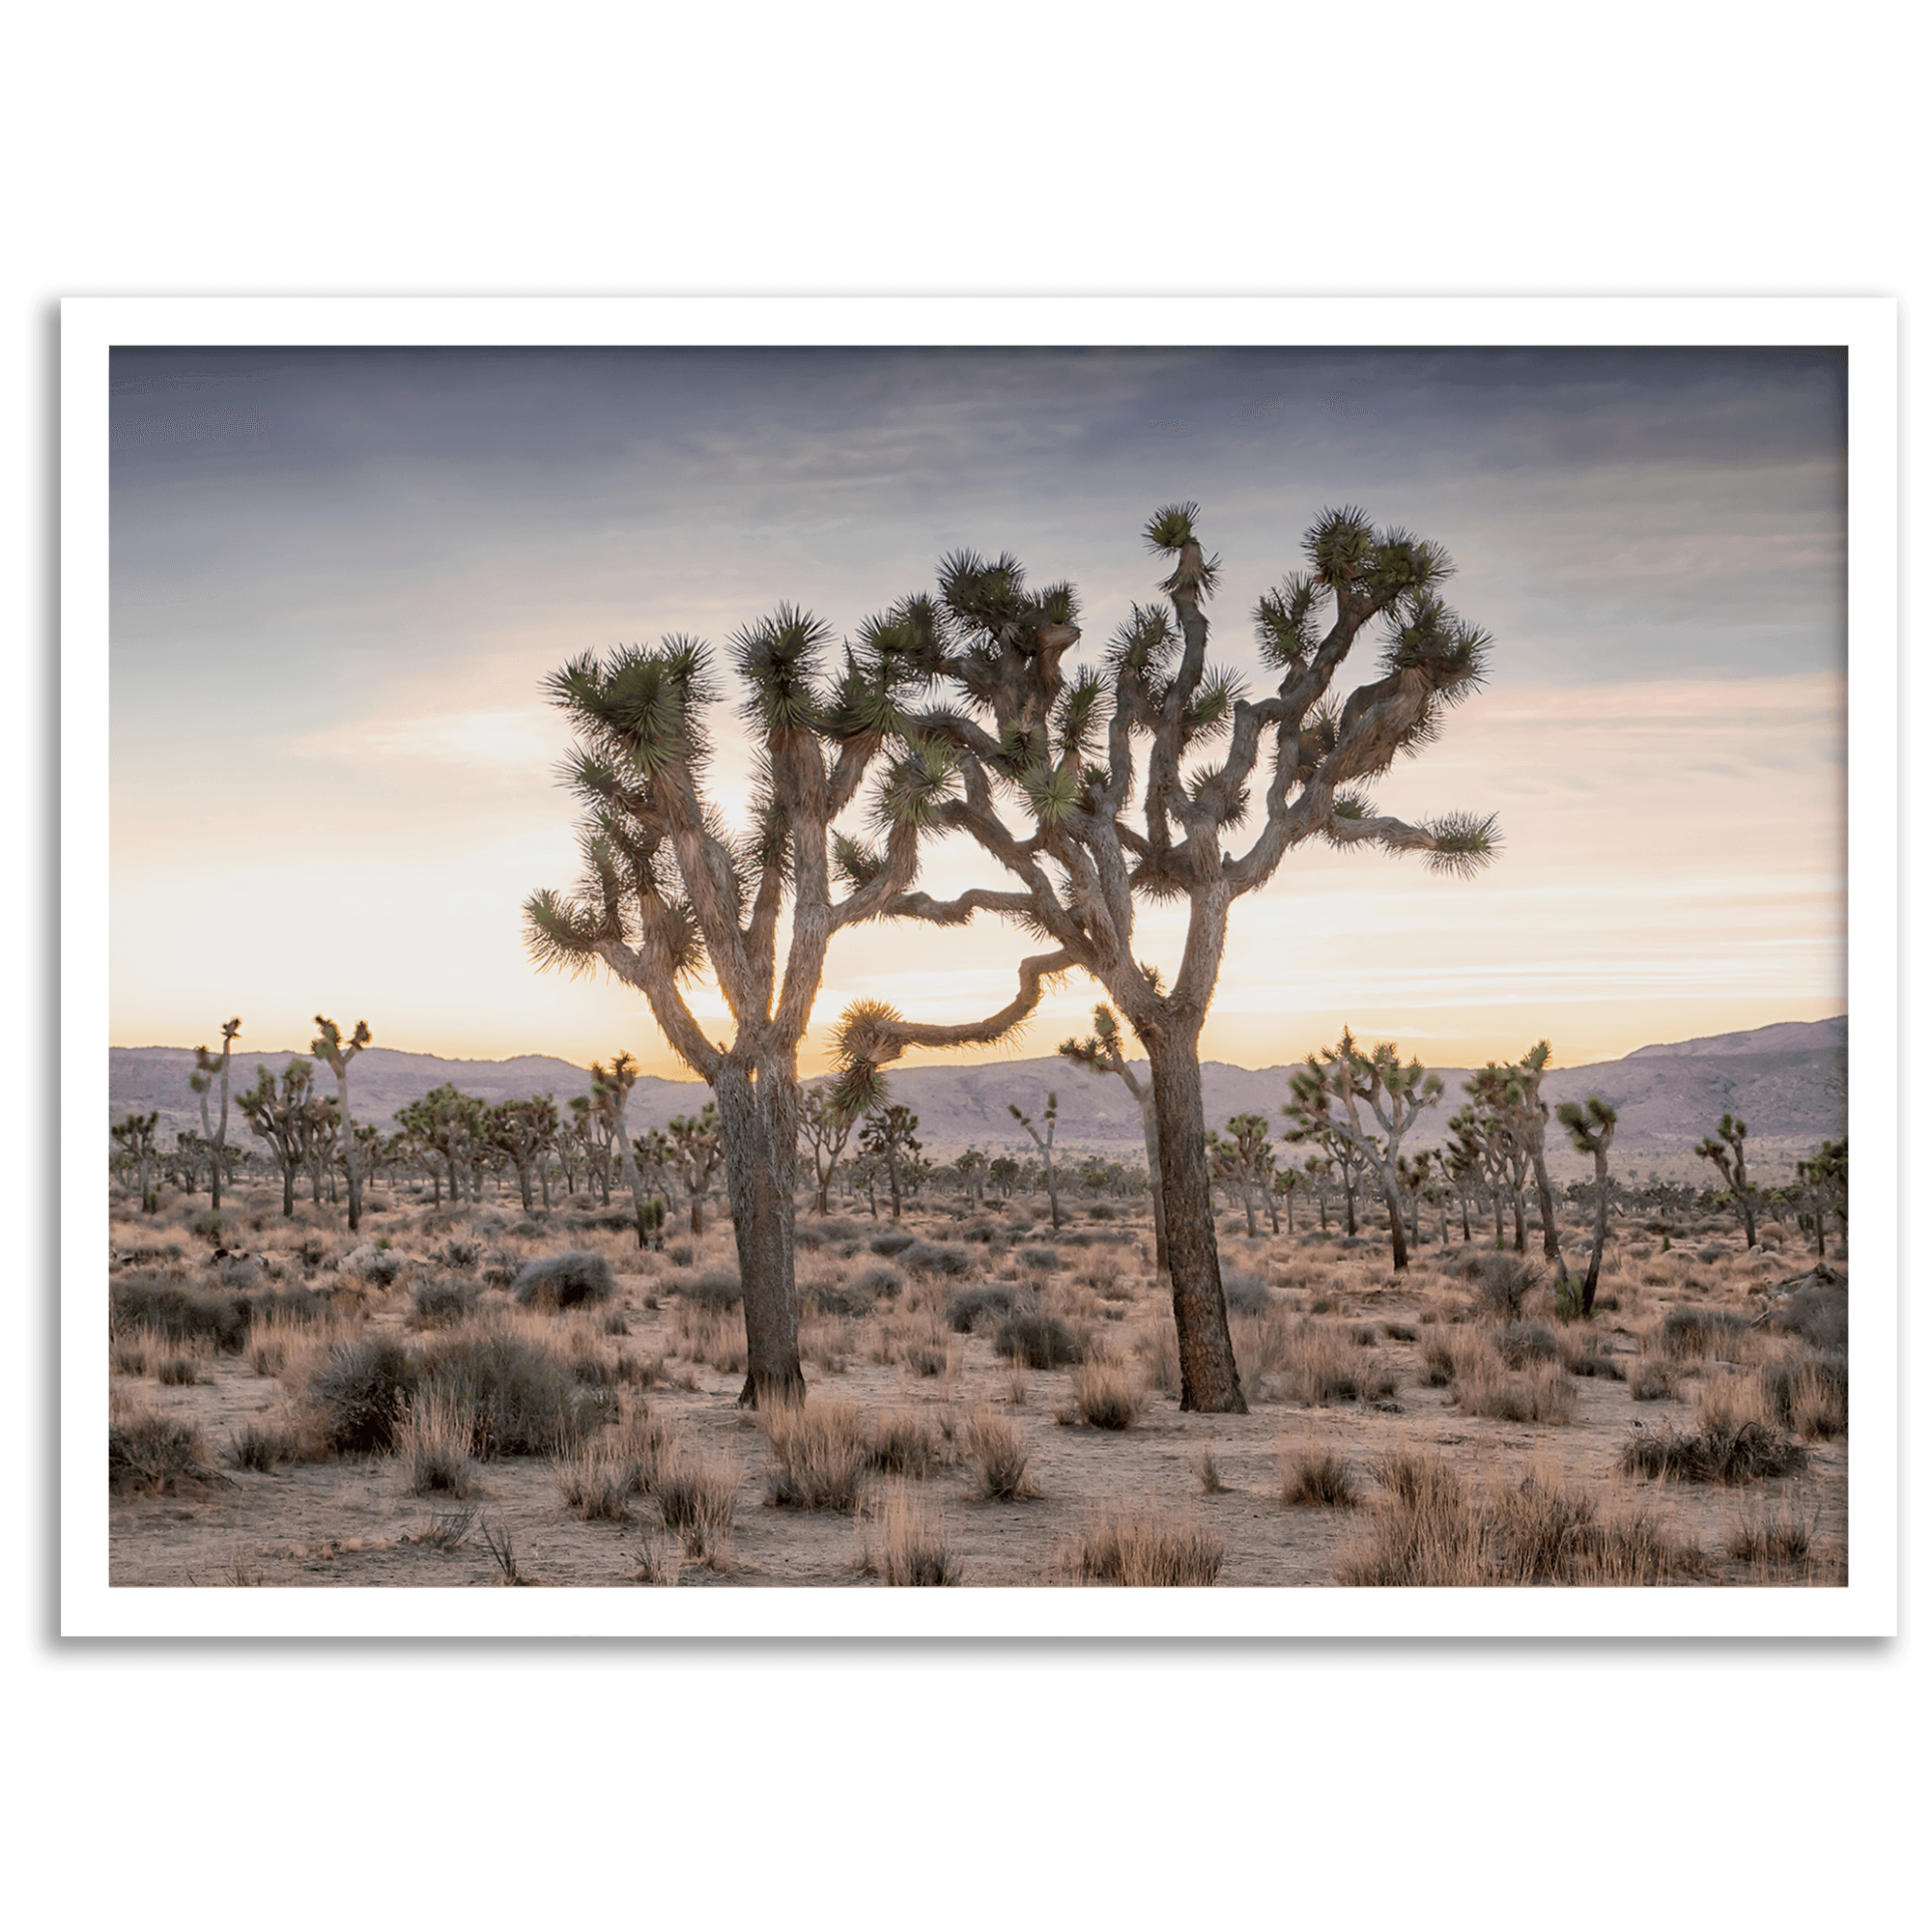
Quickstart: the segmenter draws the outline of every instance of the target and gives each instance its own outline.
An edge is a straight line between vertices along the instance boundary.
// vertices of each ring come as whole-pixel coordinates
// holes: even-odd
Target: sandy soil
[[[1150,1386],[1136,1426],[1117,1433],[1056,1418],[1070,1413],[1072,1369],[1019,1371],[994,1352],[990,1332],[952,1336],[952,1372],[920,1376],[904,1361],[870,1360],[895,1323],[936,1322],[958,1289],[1018,1272],[1018,1245],[1054,1239],[1044,1224],[1017,1236],[1006,1254],[977,1247],[967,1279],[913,1279],[882,1317],[809,1322],[807,1378],[814,1401],[855,1403],[867,1416],[913,1408],[960,1432],[983,1405],[1026,1431],[1037,1500],[981,1501],[974,1470],[957,1460],[911,1487],[940,1518],[962,1582],[989,1586],[1078,1581],[1068,1557],[1102,1509],[1146,1506],[1167,1522],[1207,1525],[1224,1546],[1223,1585],[1332,1584],[1338,1552],[1362,1530],[1360,1510],[1286,1505],[1278,1499],[1281,1450],[1333,1449],[1372,1498],[1371,1462],[1396,1446],[1444,1458],[1478,1485],[1512,1485],[1537,1469],[1613,1499],[1643,1489],[1668,1526],[1705,1553],[1691,1585],[1845,1581],[1847,1443],[1813,1440],[1802,1475],[1729,1488],[1690,1482],[1637,1485],[1616,1471],[1635,1429],[1689,1428],[1701,1386],[1734,1372],[1719,1361],[1685,1361],[1674,1399],[1635,1403],[1628,1381],[1573,1376],[1574,1419],[1554,1424],[1509,1423],[1464,1412],[1454,1387],[1430,1386],[1424,1351],[1433,1337],[1482,1327],[1459,1241],[1425,1245],[1406,1278],[1391,1277],[1382,1242],[1224,1235],[1223,1269],[1267,1285],[1268,1307],[1291,1321],[1375,1330],[1367,1350],[1396,1380],[1392,1400],[1310,1406],[1244,1364],[1253,1412],[1243,1417],[1182,1414],[1176,1394]],[[672,1548],[648,1496],[633,1498],[631,1521],[578,1520],[547,1458],[483,1462],[465,1502],[412,1494],[408,1460],[384,1455],[280,1463],[268,1474],[222,1466],[215,1481],[110,1499],[111,1581],[122,1586],[499,1584],[503,1575],[481,1531],[508,1537],[525,1578],[554,1586],[634,1585],[641,1552]],[[680,1587],[879,1586],[855,1561],[878,1531],[867,1515],[807,1514],[767,1504],[772,1453],[757,1421],[735,1406],[742,1375],[679,1352],[682,1278],[730,1258],[728,1230],[708,1233],[686,1270],[625,1248],[622,1236],[514,1237],[515,1213],[485,1212],[474,1227],[393,1207],[362,1233],[390,1231],[400,1250],[424,1254],[451,1227],[497,1245],[499,1263],[563,1246],[599,1246],[620,1270],[617,1302],[630,1333],[598,1340],[611,1362],[664,1359],[665,1381],[619,1386],[625,1413],[674,1421],[689,1451],[739,1463],[734,1528],[718,1568],[684,1563]],[[1660,1318],[1675,1306],[1762,1309],[1751,1289],[1801,1270],[1810,1259],[1794,1234],[1783,1253],[1747,1259],[1735,1235],[1691,1235],[1665,1256],[1634,1230],[1623,1236],[1604,1287],[1621,1305],[1592,1324],[1597,1347],[1628,1371],[1655,1348]],[[1164,1307],[1145,1260],[1147,1229],[1124,1216],[1098,1227],[1077,1208],[1068,1220],[1097,1244],[1062,1250],[1065,1267],[1038,1282],[1039,1302],[1146,1375]],[[202,1347],[194,1386],[161,1386],[153,1374],[113,1376],[117,1393],[197,1423],[213,1461],[245,1426],[288,1419],[293,1392],[238,1356]],[[1811,1527],[1809,1553],[1798,1563],[1740,1562],[1723,1551],[1740,1519],[1770,1508],[1794,1513]],[[354,1244],[327,1210],[304,1209],[296,1228],[270,1214],[249,1238],[301,1274],[285,1248],[321,1226],[323,1244],[345,1256]],[[887,1226],[858,1216],[859,1253],[801,1255],[802,1285],[836,1284],[880,1263],[864,1243]],[[369,1293],[361,1320],[408,1340],[409,1274],[384,1293]],[[959,1240],[954,1215],[912,1213],[906,1228],[934,1242]],[[118,1244],[168,1237],[116,1219]],[[423,1540],[440,1521],[463,1531],[453,1548]],[[174,1271],[193,1284],[199,1260],[190,1240]],[[1225,1488],[1208,1494],[1199,1473],[1206,1451]],[[1524,1314],[1550,1323],[1547,1295]]]

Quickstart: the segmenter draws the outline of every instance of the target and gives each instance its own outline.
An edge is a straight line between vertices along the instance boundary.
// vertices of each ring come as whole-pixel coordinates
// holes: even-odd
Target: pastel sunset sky
[[[964,548],[1016,554],[1036,579],[1079,586],[1087,660],[1163,573],[1139,537],[1157,506],[1191,498],[1223,567],[1212,656],[1260,676],[1250,614],[1323,507],[1350,503],[1443,543],[1458,565],[1450,602],[1495,638],[1488,688],[1449,716],[1443,738],[1374,788],[1385,810],[1496,810],[1505,843],[1497,864],[1464,883],[1374,853],[1292,853],[1266,891],[1241,902],[1203,1053],[1255,1067],[1297,1059],[1347,1025],[1444,1065],[1513,1057],[1547,1035],[1561,1065],[1611,1058],[1643,1044],[1845,1010],[1845,409],[1843,353],[1803,350],[121,350],[113,356],[110,1032],[116,1045],[193,1044],[242,1013],[243,1053],[306,1043],[316,1010],[371,1023],[378,1044],[460,1057],[638,1055],[649,1071],[686,1078],[632,988],[533,971],[521,935],[524,897],[576,881],[575,811],[554,772],[568,738],[540,683],[572,654],[687,632],[715,642],[785,601],[849,634]],[[854,997],[886,998],[919,1018],[962,1019],[1005,1003],[1023,941],[986,921],[963,932],[875,925],[836,941],[804,1070],[820,1070],[822,1031]],[[1013,1051],[1037,1055],[1084,1023],[1099,988],[1068,980]],[[718,793],[728,813],[746,797],[751,755],[722,704]],[[936,894],[993,878],[966,848],[935,846],[922,883]],[[1181,923],[1150,909],[1141,952],[1172,961]],[[1345,686],[1374,674],[1361,644]]]

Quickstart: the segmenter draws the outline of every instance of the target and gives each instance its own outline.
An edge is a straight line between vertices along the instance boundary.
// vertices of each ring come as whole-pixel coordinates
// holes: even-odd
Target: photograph
[[[312,301],[94,297],[63,310],[64,915],[89,979],[63,1007],[63,1626],[119,1634],[1846,1634],[1895,1628],[1896,1306],[1889,1195],[1893,767],[1894,639],[1868,559],[1890,554],[1893,305],[1884,301]]]

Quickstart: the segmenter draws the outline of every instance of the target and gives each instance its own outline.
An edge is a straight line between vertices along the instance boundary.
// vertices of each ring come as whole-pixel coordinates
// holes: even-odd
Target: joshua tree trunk
[[[1394,1185],[1385,1181],[1383,1191],[1390,1227],[1393,1267],[1398,1271],[1406,1270],[1408,1261],[1407,1247],[1402,1208],[1398,1192]]]
[[[1230,1338],[1215,1239],[1197,1036],[1175,1029],[1142,1037],[1151,1056],[1168,1234],[1169,1265],[1182,1380],[1181,1409],[1199,1412],[1247,1413]]]
[[[613,1123],[613,1136],[619,1151],[622,1175],[633,1198],[638,1245],[640,1250],[646,1246],[644,1201],[641,1181],[623,1122],[619,1117]],[[693,1234],[700,1233],[695,1201]]]
[[[746,1305],[749,1370],[739,1405],[764,1410],[804,1400],[805,1386],[799,1354],[793,1239],[800,1102],[794,1057],[773,1055],[748,1066],[729,1057],[719,1066],[713,1084],[724,1132],[724,1167]]]

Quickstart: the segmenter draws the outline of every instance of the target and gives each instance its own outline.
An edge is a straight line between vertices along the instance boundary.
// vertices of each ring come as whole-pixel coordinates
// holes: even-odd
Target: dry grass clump
[[[1605,1513],[1588,1545],[1578,1551],[1572,1577],[1576,1584],[1605,1587],[1653,1587],[1707,1574],[1710,1565],[1696,1542],[1680,1537],[1645,1497],[1617,1504]]]
[[[1178,1396],[1181,1391],[1181,1382],[1177,1332],[1171,1315],[1164,1315],[1136,1330],[1131,1345],[1133,1353],[1145,1366],[1151,1385],[1165,1395]]]
[[[1688,1432],[1671,1429],[1636,1435],[1624,1448],[1620,1465],[1625,1474],[1733,1485],[1765,1477],[1780,1477],[1801,1470],[1809,1459],[1803,1444],[1781,1434],[1767,1418],[1762,1383],[1733,1377],[1705,1390],[1699,1400],[1696,1429]]]
[[[155,1368],[156,1381],[166,1386],[194,1386],[203,1379],[195,1363],[184,1356],[170,1356],[159,1361]]]
[[[724,1568],[728,1560],[729,1537],[735,1514],[735,1498],[742,1472],[736,1463],[726,1457],[701,1458],[675,1452],[657,1472],[653,1490],[665,1528],[682,1532],[686,1555],[712,1568]]]
[[[1677,1384],[1677,1373],[1670,1363],[1657,1357],[1646,1356],[1639,1359],[1629,1378],[1632,1399],[1636,1402],[1650,1402],[1665,1400],[1674,1396]]]
[[[978,1473],[981,1495],[989,1500],[1013,1501],[1037,1498],[1041,1492],[1027,1473],[1031,1451],[1024,1430],[987,1407],[977,1410],[968,1421],[964,1445],[966,1456]]]
[[[1287,1335],[1281,1373],[1291,1397],[1308,1406],[1327,1406],[1339,1400],[1365,1400],[1394,1396],[1396,1382],[1394,1372],[1365,1357],[1365,1352],[1355,1346],[1348,1327],[1302,1319]]]
[[[1038,1371],[1074,1364],[1079,1354],[1073,1336],[1065,1322],[1050,1315],[1024,1310],[1015,1312],[1002,1323],[995,1340],[996,1352]]]
[[[885,1474],[923,1479],[946,1459],[942,1435],[930,1419],[918,1411],[901,1409],[885,1412],[876,1423],[867,1458],[873,1468]]]
[[[1583,1490],[1563,1483],[1547,1468],[1534,1468],[1514,1485],[1492,1485],[1489,1501],[1490,1560],[1497,1574],[1495,1580],[1510,1584],[1528,1585],[1563,1581],[1571,1575],[1577,1557],[1593,1542],[1597,1511],[1596,1499]]]
[[[397,1432],[396,1451],[411,1463],[411,1492],[414,1494],[445,1494],[460,1500],[468,1496],[473,1473],[470,1451],[475,1431],[475,1412],[456,1396],[433,1388],[418,1392],[412,1400],[407,1416]]]
[[[775,1465],[767,1478],[767,1502],[773,1506],[813,1512],[851,1513],[860,1500],[870,1451],[865,1428],[855,1404],[781,1404],[760,1413],[760,1424],[773,1452]]]
[[[1084,1580],[1131,1587],[1208,1587],[1215,1583],[1225,1559],[1225,1546],[1212,1531],[1198,1523],[1168,1524],[1152,1509],[1114,1510],[1103,1514],[1083,1533],[1074,1561]]]
[[[552,1467],[563,1500],[580,1520],[630,1521],[630,1499],[646,1490],[645,1471],[640,1461],[615,1442],[604,1442],[556,1460]]]
[[[1146,1394],[1139,1377],[1123,1366],[1109,1362],[1090,1362],[1074,1370],[1071,1379],[1072,1417],[1093,1428],[1114,1432],[1126,1432],[1137,1422]]]
[[[1805,1441],[1835,1439],[1848,1432],[1848,1364],[1843,1356],[1804,1353],[1791,1361],[1769,1366],[1761,1373],[1769,1420],[1793,1430]]]
[[[210,1463],[206,1442],[199,1427],[183,1416],[152,1409],[116,1394],[111,1394],[108,1439],[108,1473],[110,1493],[174,1493],[181,1484],[202,1485],[222,1480]]]
[[[1539,1360],[1520,1374],[1511,1373],[1489,1335],[1463,1329],[1450,1338],[1451,1371],[1455,1403],[1467,1413],[1517,1423],[1564,1424],[1575,1419],[1576,1398],[1568,1374],[1557,1359]]]
[[[887,1585],[896,1587],[950,1587],[961,1584],[960,1568],[951,1549],[945,1520],[900,1483],[890,1487],[866,1522],[855,1566],[863,1575],[881,1577]],[[873,1532],[879,1537],[876,1550],[873,1545]]]
[[[1354,1508],[1360,1499],[1348,1463],[1334,1451],[1283,1436],[1277,1447],[1279,1476],[1278,1498],[1284,1505]]]
[[[682,1550],[674,1538],[654,1538],[638,1550],[632,1579],[640,1584],[659,1587],[674,1587],[680,1582],[683,1560]]]
[[[299,1436],[292,1430],[251,1423],[244,1426],[239,1434],[230,1437],[226,1460],[231,1467],[269,1474],[278,1463],[294,1460],[300,1451]]]
[[[747,1366],[743,1317],[729,1311],[680,1302],[670,1313],[668,1327],[670,1352],[692,1363],[707,1364],[724,1374],[743,1374]]]
[[[1682,1359],[1722,1355],[1734,1357],[1742,1338],[1749,1332],[1749,1323],[1744,1317],[1727,1311],[1678,1307],[1667,1313],[1657,1334],[1658,1345],[1666,1354]]]
[[[1816,1531],[1816,1517],[1807,1522],[1793,1497],[1786,1496],[1775,1510],[1767,1504],[1754,1503],[1747,1506],[1732,1523],[1725,1536],[1724,1552],[1735,1560],[1765,1566],[1801,1563],[1809,1555]]]
[[[1204,1493],[1216,1494],[1225,1492],[1228,1487],[1222,1476],[1217,1461],[1210,1449],[1204,1449],[1191,1464]]]

